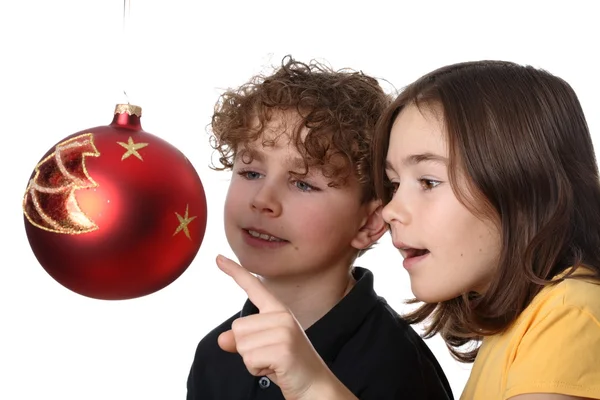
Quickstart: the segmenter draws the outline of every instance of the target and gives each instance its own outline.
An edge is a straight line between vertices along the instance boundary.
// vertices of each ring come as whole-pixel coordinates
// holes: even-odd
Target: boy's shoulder
[[[386,332],[398,339],[400,338],[407,339],[407,341],[395,340],[394,343],[397,343],[400,347],[404,347],[408,343],[422,343],[423,339],[405,319],[389,305],[385,298],[378,296],[378,300],[374,308],[367,318],[373,318],[375,323],[380,327],[380,334],[385,334]]]
[[[453,397],[449,382],[441,366],[432,351],[415,329],[394,310],[383,297],[379,297],[360,326],[354,333],[337,356],[336,362],[332,366],[335,375],[349,377],[343,381],[355,393],[361,393],[366,397],[378,398],[445,399],[452,399]]]
[[[218,346],[218,338],[220,334],[230,329],[234,320],[240,317],[240,312],[237,312],[205,335],[197,345],[196,350],[187,380],[187,400],[206,399],[237,398],[242,398],[240,393],[253,385],[254,377],[248,373],[239,354],[225,351]]]
[[[365,286],[368,286],[367,293],[356,299],[365,302],[372,301],[370,309],[366,312],[360,328],[358,332],[363,330],[370,335],[375,335],[378,339],[374,346],[385,346],[389,351],[393,350],[401,352],[407,348],[411,348],[415,346],[420,347],[425,344],[423,339],[413,328],[387,301],[384,297],[380,296],[374,291],[373,284],[374,277],[372,272],[364,268],[356,268],[359,276],[365,280]],[[351,308],[359,308],[356,304],[351,305]]]
[[[430,364],[435,367],[439,366],[437,360],[428,346],[418,332],[390,306],[384,298],[378,296],[376,304],[368,314],[360,329],[356,333],[352,339],[354,341],[363,342],[356,347],[368,346],[370,354],[382,357],[394,364],[396,372],[405,368],[409,369],[414,368],[415,364]]]
[[[233,315],[214,328],[205,335],[199,342],[197,347],[196,354],[216,353],[221,355],[226,354],[218,345],[217,340],[220,334],[226,331],[231,329],[232,324],[234,320],[240,317],[240,313],[239,311]]]

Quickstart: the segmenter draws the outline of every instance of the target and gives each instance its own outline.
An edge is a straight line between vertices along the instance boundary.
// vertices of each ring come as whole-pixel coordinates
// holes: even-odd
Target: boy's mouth
[[[271,242],[286,242],[287,240],[271,235],[265,232],[252,229],[244,229],[249,235],[255,238],[260,239]]]

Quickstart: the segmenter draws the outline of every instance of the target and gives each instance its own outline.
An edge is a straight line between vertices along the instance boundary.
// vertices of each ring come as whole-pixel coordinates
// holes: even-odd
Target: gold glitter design
[[[114,114],[121,114],[136,115],[136,116],[141,118],[142,114],[142,108],[138,106],[129,104],[117,104],[115,108]]]
[[[179,221],[179,225],[175,231],[173,235],[174,236],[176,235],[183,230],[188,239],[192,240],[191,239],[189,231],[188,226],[193,220],[197,218],[197,216],[195,216],[189,217],[188,215],[189,203],[186,207],[185,216],[183,217],[179,214],[176,211],[175,213]]]
[[[137,150],[141,149],[149,145],[147,144],[149,143],[134,143],[133,139],[130,136],[127,143],[121,142],[116,142],[128,151],[123,154],[121,160],[124,160],[133,155],[138,158],[138,159],[143,161],[143,157],[139,154]]]
[[[36,173],[27,186],[23,202],[23,212],[31,224],[47,231],[65,234],[80,234],[97,230],[98,226],[80,209],[75,197],[75,190],[93,188],[99,186],[88,173],[85,163],[85,157],[90,156],[96,157],[101,156],[93,142],[93,133],[86,133],[62,142],[55,146],[56,150],[39,162],[35,168]]]

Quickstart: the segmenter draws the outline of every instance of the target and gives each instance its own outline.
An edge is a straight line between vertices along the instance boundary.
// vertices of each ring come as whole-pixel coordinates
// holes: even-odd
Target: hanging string
[[[122,35],[121,45],[124,50],[123,53],[127,54],[127,50],[131,42],[129,35],[130,15],[130,0],[124,0],[123,5]],[[128,105],[130,103],[126,90],[125,86],[122,90]],[[126,73],[122,75],[122,79],[126,80],[129,79],[129,74]]]

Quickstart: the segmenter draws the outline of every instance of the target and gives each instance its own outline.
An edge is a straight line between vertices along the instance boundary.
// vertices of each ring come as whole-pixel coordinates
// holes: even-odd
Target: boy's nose
[[[251,205],[252,209],[269,215],[275,217],[280,215],[282,211],[282,206],[281,202],[276,195],[275,191],[271,188],[265,185],[256,193],[252,200]]]

